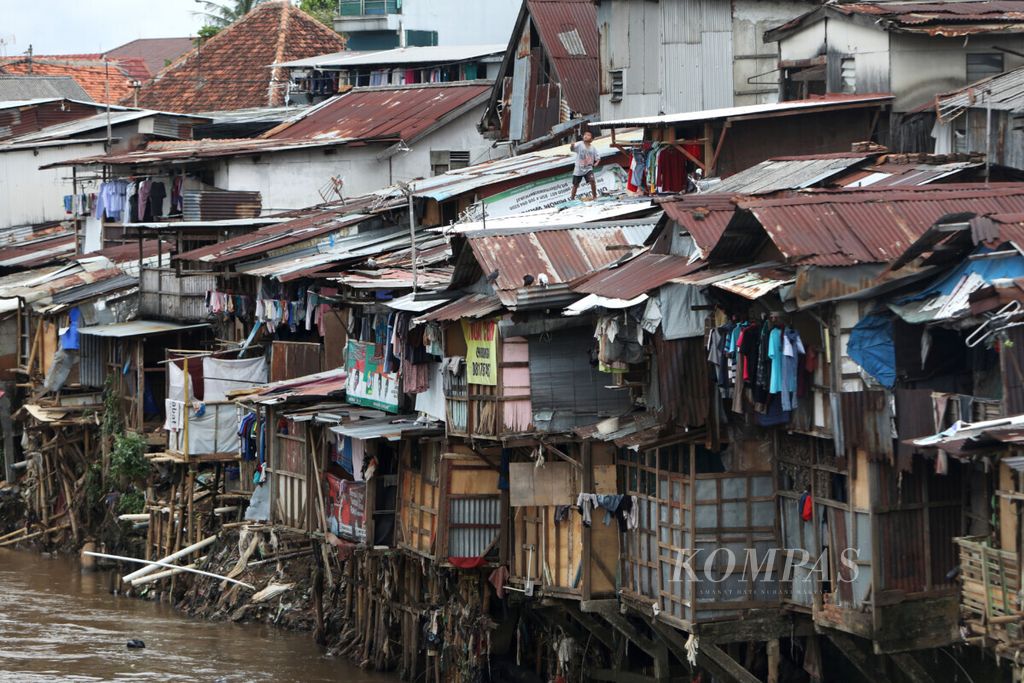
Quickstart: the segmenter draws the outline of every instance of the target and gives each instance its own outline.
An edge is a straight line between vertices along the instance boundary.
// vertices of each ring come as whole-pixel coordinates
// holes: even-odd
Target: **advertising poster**
[[[399,401],[399,380],[398,373],[388,373],[384,371],[382,358],[375,358],[375,344],[371,342],[362,342],[350,340],[347,345],[346,369],[347,373],[346,395],[349,402],[356,404],[397,413]]]
[[[498,369],[497,346],[497,321],[469,321],[463,320],[462,325],[467,347],[466,363],[467,367],[467,380],[469,384],[497,386]]]

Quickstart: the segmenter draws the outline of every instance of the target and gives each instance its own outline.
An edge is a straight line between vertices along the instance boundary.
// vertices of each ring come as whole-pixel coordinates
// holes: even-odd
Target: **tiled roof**
[[[58,55],[56,56],[33,56],[30,60],[24,57],[19,57],[0,61],[0,73],[10,75],[55,76],[68,76],[74,79],[88,94],[95,102],[107,102],[107,88],[109,84],[109,100],[114,103],[131,95],[129,81],[140,66],[140,62],[126,61],[109,62],[109,70],[102,60],[102,55]]]
[[[255,107],[279,106],[283,104],[287,77],[284,69],[269,69],[266,65],[343,50],[345,43],[344,38],[287,2],[268,2],[258,6],[242,19],[179,58],[140,89],[138,106],[177,112],[223,111]]]
[[[108,58],[141,60],[145,67],[145,72],[142,78],[147,79],[153,77],[169,64],[177,59],[194,47],[193,39],[186,37],[176,37],[174,38],[155,38],[137,39],[110,50],[105,53]]]

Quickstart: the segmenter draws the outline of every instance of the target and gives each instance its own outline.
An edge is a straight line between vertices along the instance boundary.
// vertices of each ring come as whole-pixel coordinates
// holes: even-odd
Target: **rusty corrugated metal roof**
[[[671,280],[703,267],[705,263],[698,261],[691,264],[687,258],[670,254],[643,253],[625,262],[613,265],[599,271],[572,286],[573,291],[620,299],[630,300]]]
[[[672,197],[659,200],[661,206],[670,219],[674,221],[691,235],[697,248],[705,256],[716,245],[736,211],[736,198],[727,194],[706,194],[694,195],[690,194]]]
[[[975,184],[930,185],[899,189],[820,191],[777,199],[739,201],[739,207],[752,215],[788,262],[812,265],[841,266],[863,263],[885,263],[896,259],[942,216],[954,212],[993,213],[1024,213],[1024,183],[998,183],[987,187]],[[745,253],[723,241],[711,251],[711,258],[730,260],[749,257],[750,240],[733,240]],[[751,231],[751,226],[735,224],[723,234],[723,238],[734,232]]]
[[[600,75],[599,56],[599,40],[596,11],[592,0],[526,0],[531,19],[557,75],[570,109],[581,114],[592,114],[598,112]]]
[[[393,200],[385,200],[375,195],[368,195],[348,201],[344,206],[333,206],[309,211],[293,220],[264,227],[251,233],[182,253],[177,258],[188,261],[238,261],[266,254],[275,250],[319,237],[365,220],[372,214],[384,211],[401,203]]]
[[[425,84],[386,87],[356,88],[303,112],[298,116],[265,133],[264,138],[278,140],[400,140],[411,141],[461,109],[466,109],[483,102],[490,93],[492,86],[490,82],[476,82]]]
[[[884,29],[893,31],[951,37],[993,32],[1014,33],[1024,32],[1024,6],[1020,1],[1006,0],[973,0],[924,3],[881,2],[841,3],[830,3],[806,13],[776,28],[769,30],[764,37],[765,42],[773,42],[789,35],[804,26],[809,25],[826,16],[860,16],[872,21]]]
[[[554,285],[572,282],[622,257],[631,245],[640,247],[653,228],[649,222],[639,225],[612,225],[598,224],[558,229],[547,228],[534,231],[482,231],[465,234],[471,250],[484,274],[493,275],[492,285],[501,301],[508,306],[515,306],[521,289],[525,295],[534,289],[541,290]],[[532,284],[525,286],[523,277],[528,275],[535,279]],[[547,278],[546,286],[540,282],[542,275]]]
[[[455,321],[464,318],[479,318],[495,312],[501,309],[502,304],[496,297],[483,294],[469,294],[417,318],[415,322],[440,321]]]

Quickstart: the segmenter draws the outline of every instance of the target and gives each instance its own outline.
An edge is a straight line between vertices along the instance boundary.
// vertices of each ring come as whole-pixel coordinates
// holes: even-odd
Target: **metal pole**
[[[105,77],[105,89],[106,111],[106,149],[108,153],[111,151],[112,140],[110,104],[109,81],[109,61],[104,57]]]
[[[992,113],[991,102],[991,91],[986,91],[986,139],[985,170],[984,174],[986,186],[990,180],[990,169],[991,163],[990,159],[991,151],[991,117]]]
[[[414,201],[412,187],[407,185],[405,189],[408,199],[409,225],[410,230],[411,248],[413,294],[414,298],[417,291],[417,277],[416,260],[417,256],[415,228]]]

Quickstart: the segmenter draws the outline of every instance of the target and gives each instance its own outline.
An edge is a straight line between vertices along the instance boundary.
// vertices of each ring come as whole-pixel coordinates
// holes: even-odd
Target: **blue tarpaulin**
[[[851,331],[847,352],[850,358],[882,385],[892,389],[896,380],[896,371],[895,348],[893,336],[893,322],[891,318],[879,315],[871,315],[862,319]]]

